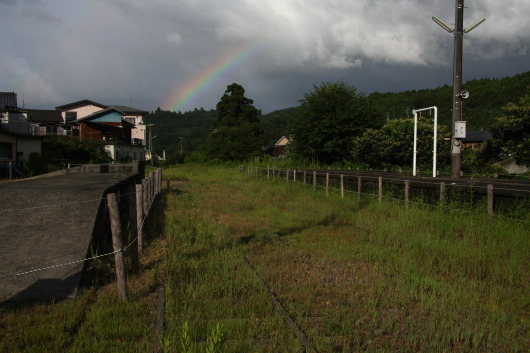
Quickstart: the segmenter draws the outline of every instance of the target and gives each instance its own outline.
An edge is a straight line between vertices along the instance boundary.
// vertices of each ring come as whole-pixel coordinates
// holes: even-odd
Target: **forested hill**
[[[202,108],[183,113],[181,112],[166,111],[159,109],[147,115],[144,119],[145,124],[155,124],[152,126],[153,146],[153,151],[161,156],[162,150],[166,150],[166,155],[173,153],[180,153],[180,146],[182,136],[182,142],[183,152],[187,153],[195,150],[206,141],[207,136],[211,130],[216,118],[216,110],[211,110],[207,111]]]
[[[463,89],[469,91],[470,95],[463,103],[463,120],[467,121],[467,130],[489,129],[494,118],[501,114],[501,107],[511,102],[517,102],[530,87],[530,71],[501,79],[476,79],[467,81],[463,85]],[[420,90],[412,90],[394,93],[373,93],[368,95],[390,119],[412,116],[412,109],[418,109],[437,105],[440,123],[449,127],[452,119],[452,86],[445,85],[439,88]]]
[[[467,130],[489,129],[494,118],[501,114],[501,107],[511,102],[517,102],[530,87],[530,71],[510,77],[498,79],[477,79],[468,81],[463,84],[463,89],[468,90],[471,96],[463,102],[463,120],[467,121]],[[432,89],[416,90],[382,93],[376,92],[369,94],[370,98],[383,114],[390,119],[413,117],[412,110],[434,106],[438,106],[439,123],[450,127],[452,116],[452,86],[446,85]],[[272,112],[261,117],[262,126],[269,141],[277,140],[283,135],[287,135],[291,132],[289,127],[293,117],[296,112],[296,108],[290,108]]]
[[[476,79],[465,82],[463,88],[469,91],[470,95],[463,103],[463,120],[467,121],[467,130],[489,129],[494,118],[501,114],[501,108],[510,102],[517,102],[530,87],[530,71],[509,77],[498,79]],[[184,154],[195,150],[206,141],[208,134],[211,130],[216,118],[216,110],[207,111],[202,108],[184,113],[180,112],[164,111],[159,109],[145,117],[146,124],[153,124],[153,151],[160,154],[164,148],[167,154],[180,152],[180,137],[182,137]],[[451,122],[452,98],[452,87],[447,85],[431,89],[383,93],[375,92],[368,95],[386,118],[392,119],[412,117],[412,110],[433,106],[437,106],[439,114],[439,123],[449,127]],[[284,135],[288,136],[291,132],[291,125],[298,107],[292,107],[279,110],[260,116],[261,126],[265,133],[264,145],[272,145]],[[259,108],[259,97],[254,103]]]

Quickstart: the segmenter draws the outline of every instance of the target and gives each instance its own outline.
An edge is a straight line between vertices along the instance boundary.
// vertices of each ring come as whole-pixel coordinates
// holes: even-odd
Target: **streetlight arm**
[[[454,29],[450,27],[442,21],[434,16],[432,16],[433,21],[439,25],[439,26],[445,30],[450,33],[453,33],[454,31]]]
[[[487,19],[483,18],[472,25],[464,29],[464,33],[468,33],[469,32],[480,25],[482,23]]]

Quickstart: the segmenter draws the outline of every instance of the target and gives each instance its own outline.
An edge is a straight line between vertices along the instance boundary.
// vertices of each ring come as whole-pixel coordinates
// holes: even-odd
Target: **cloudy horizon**
[[[2,76],[0,91],[17,92],[19,102],[29,108],[46,109],[87,98],[104,104],[127,105],[150,111],[157,108],[186,111],[198,108],[213,109],[228,85],[233,82],[241,84],[256,107],[265,113],[294,106],[316,84],[343,80],[365,93],[434,88],[445,84],[452,85],[453,37],[430,20],[433,15],[450,25],[454,22],[454,1],[385,0],[329,1],[303,0],[236,0],[229,2],[210,0],[155,0],[147,2],[138,0],[53,0],[45,1],[23,0],[0,0],[1,58]],[[477,78],[499,78],[530,71],[530,24],[527,20],[530,2],[522,0],[502,1],[469,1],[465,2],[464,24],[465,28],[484,17],[486,21],[464,37],[464,81]]]

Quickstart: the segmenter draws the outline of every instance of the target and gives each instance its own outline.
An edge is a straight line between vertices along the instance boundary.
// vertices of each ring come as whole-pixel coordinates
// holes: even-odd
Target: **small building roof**
[[[472,131],[467,131],[466,133],[466,137],[462,139],[463,144],[464,143],[478,143],[483,142],[492,138],[492,134],[488,131],[484,130],[476,130]]]
[[[88,105],[91,105],[99,107],[102,109],[114,108],[114,109],[123,113],[126,115],[145,115],[149,113],[143,110],[121,105],[107,105],[96,102],[88,99],[78,101],[59,106],[56,107],[56,110],[65,111],[74,109]]]
[[[29,109],[24,109],[23,112],[27,112],[27,117],[29,122],[36,123],[62,123],[62,119],[61,112],[56,110],[51,110]]]

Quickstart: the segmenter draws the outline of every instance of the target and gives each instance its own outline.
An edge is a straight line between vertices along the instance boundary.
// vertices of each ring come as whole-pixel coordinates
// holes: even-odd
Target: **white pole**
[[[433,107],[434,111],[434,128],[433,147],[433,178],[436,177],[437,167],[437,107],[435,106]]]
[[[437,109],[436,105],[431,107],[413,110],[414,118],[414,141],[413,164],[413,175],[416,176],[416,165],[417,143],[417,127],[418,123],[417,118],[417,113],[419,112],[434,109],[434,121],[433,154],[433,177],[436,177],[437,152]]]
[[[414,118],[414,131],[413,150],[413,176],[416,176],[416,165],[417,143],[417,127],[418,123],[417,116],[417,111],[415,110],[413,110]]]

